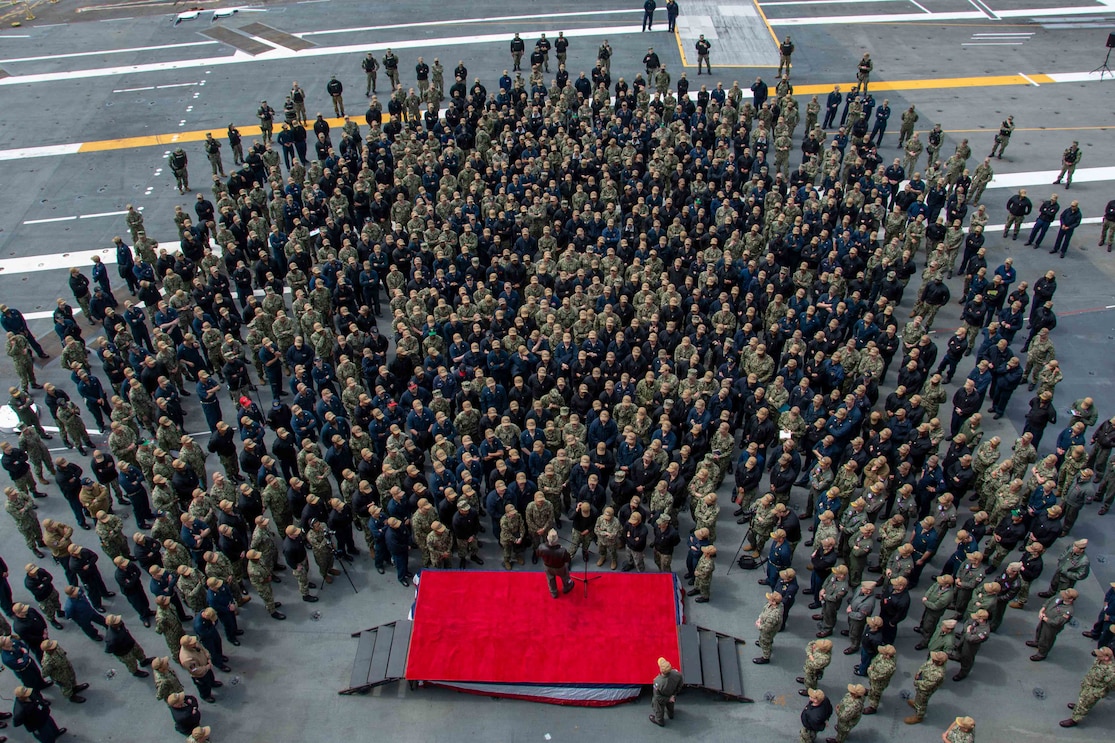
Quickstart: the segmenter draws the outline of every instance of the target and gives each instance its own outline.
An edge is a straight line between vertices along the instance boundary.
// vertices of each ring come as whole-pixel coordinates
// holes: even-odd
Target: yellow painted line
[[[169,146],[205,140],[205,133],[210,132],[218,139],[227,139],[225,127],[84,142],[79,145],[78,153],[103,152],[155,146]],[[871,89],[876,92],[939,89],[951,89],[961,87],[1033,86],[1019,74],[973,77],[883,81],[872,83]],[[844,90],[855,83],[842,82],[837,83],[794,86],[796,96],[828,93],[838,83]],[[1039,127],[1031,129],[1022,128],[1018,131],[1049,131],[1104,130],[1114,127],[1098,126],[1094,127],[1069,127],[1065,128]],[[243,137],[258,137],[262,131],[258,125],[246,125],[238,128]],[[1047,74],[1029,74],[1031,79],[1039,83],[1055,83]],[[327,119],[331,127],[341,127],[345,121],[340,118]],[[276,121],[275,132],[281,131],[280,123]],[[987,130],[955,130],[979,132]],[[357,123],[362,123],[357,116]]]
[[[872,92],[918,90],[964,87],[994,87],[1018,85],[1033,86],[1019,74],[1006,75],[952,78],[939,78],[912,80],[901,80],[872,82],[870,88]],[[795,95],[809,95],[830,92],[835,84],[844,88],[858,83],[840,82],[837,83],[794,86]],[[1036,81],[1053,82],[1047,75],[1030,75]]]
[[[758,13],[771,36],[776,48],[779,46],[779,40],[764,12],[758,0],[752,0],[753,3]]]
[[[682,67],[694,67],[687,62],[687,61],[679,31],[675,27],[674,35],[676,41],[681,59]]]
[[[176,146],[183,143],[203,141],[207,133],[212,133],[216,139],[222,140],[227,139],[227,129],[215,128],[174,133],[93,141],[80,144],[79,153],[99,152],[153,146]],[[242,137],[260,136],[262,129],[257,125],[237,127]],[[344,120],[339,118],[327,119],[331,127],[344,125]],[[275,126],[275,132],[281,131],[280,126]]]

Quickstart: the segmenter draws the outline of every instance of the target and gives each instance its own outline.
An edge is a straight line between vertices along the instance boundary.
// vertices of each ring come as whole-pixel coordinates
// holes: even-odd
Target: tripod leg
[[[749,524],[749,527],[739,545],[727,572],[726,575],[730,574],[733,568],[737,565],[743,545],[748,542],[752,530]]]

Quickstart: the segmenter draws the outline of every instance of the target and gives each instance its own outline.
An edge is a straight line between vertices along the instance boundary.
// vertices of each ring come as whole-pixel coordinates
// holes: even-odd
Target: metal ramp
[[[358,637],[359,641],[348,688],[338,692],[343,695],[365,693],[375,687],[403,679],[405,675],[406,663],[412,626],[412,621],[400,620],[355,633],[351,637]]]
[[[739,657],[739,646],[746,646],[746,641],[691,624],[678,625],[681,663],[685,686],[706,689],[726,699],[749,703],[754,701],[744,695],[741,664]]]

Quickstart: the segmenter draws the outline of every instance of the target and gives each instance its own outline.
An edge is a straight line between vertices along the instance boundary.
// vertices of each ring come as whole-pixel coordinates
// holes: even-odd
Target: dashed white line
[[[1028,82],[1035,87],[1040,87],[1040,85],[1031,78],[1023,73],[1019,72],[1019,76],[1026,80]]]
[[[186,83],[180,83],[159,85],[120,89],[114,89],[112,93],[125,93],[152,90],[157,90],[184,87],[190,87],[200,85],[196,82],[188,82]]]
[[[90,219],[124,215],[128,213],[125,209],[116,211],[67,216],[63,217],[48,218],[24,221],[22,225],[30,225],[43,224],[84,219]],[[137,210],[142,211],[144,207],[140,206]]]

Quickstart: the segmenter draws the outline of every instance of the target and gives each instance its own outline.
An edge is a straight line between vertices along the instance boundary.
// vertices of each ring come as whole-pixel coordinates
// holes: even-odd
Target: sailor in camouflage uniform
[[[89,687],[88,683],[77,683],[75,672],[66,652],[56,640],[48,639],[42,642],[41,648],[42,652],[41,667],[43,676],[48,677],[58,686],[66,699],[72,703],[80,704],[86,701],[79,693]]]

